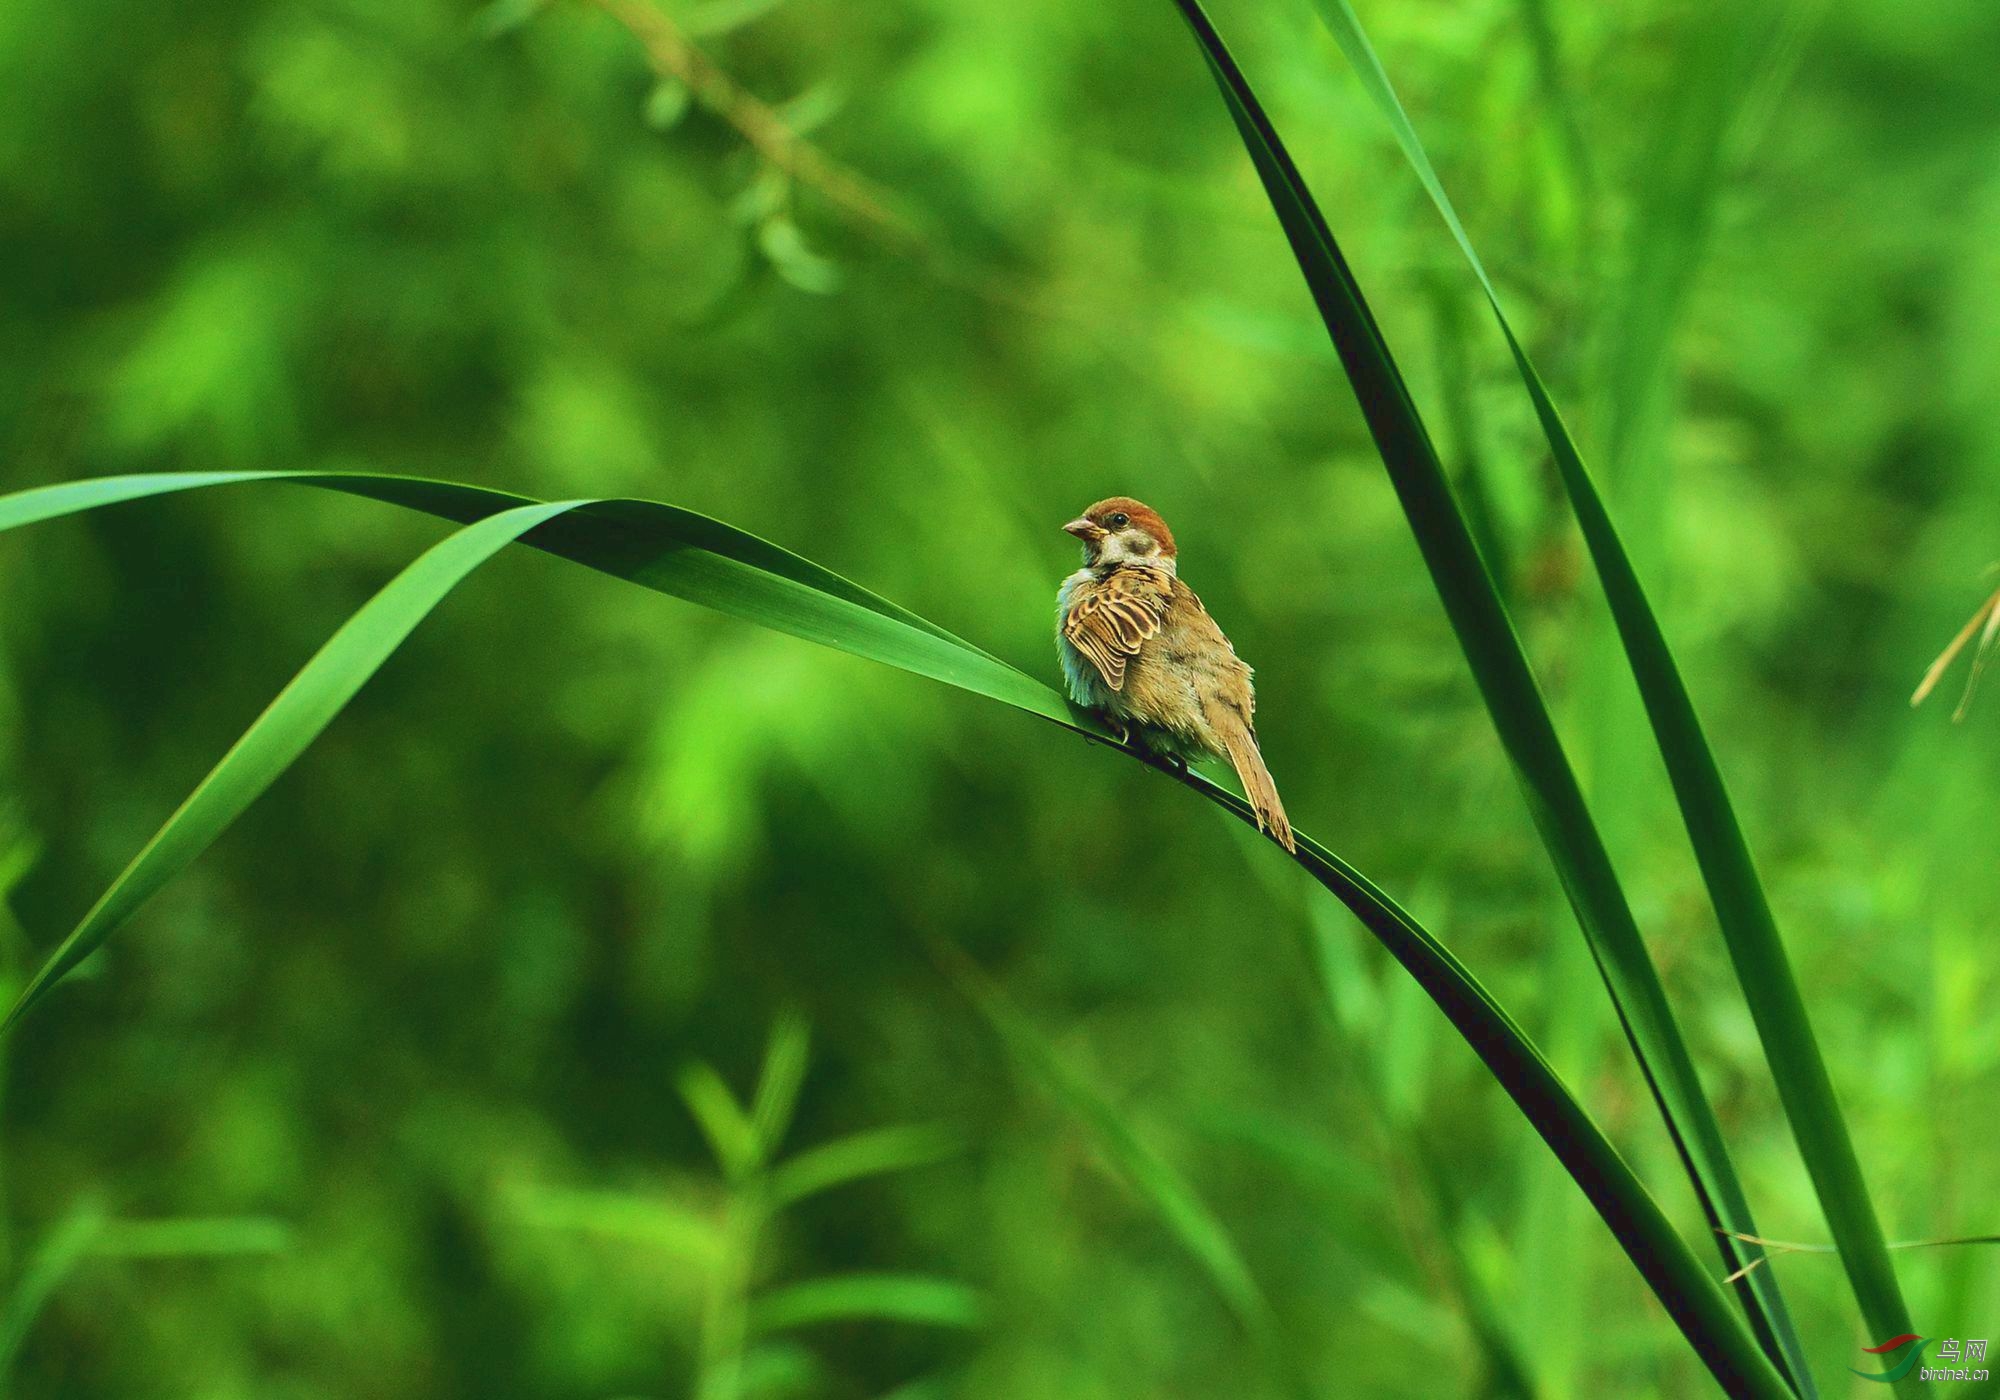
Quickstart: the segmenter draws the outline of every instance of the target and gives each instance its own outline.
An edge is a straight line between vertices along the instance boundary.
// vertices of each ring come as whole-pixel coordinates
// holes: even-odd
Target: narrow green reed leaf
[[[940,627],[777,545],[695,512],[649,500],[609,499],[590,503],[580,514],[538,532],[528,544],[602,572],[702,602],[691,590],[733,562],[880,613],[981,656],[987,654]],[[286,481],[377,500],[467,524],[506,509],[538,503],[531,498],[485,487],[388,474],[265,471],[166,473],[106,477],[32,488],[0,497],[0,532],[102,506],[219,485]],[[788,614],[768,589],[754,588],[749,603],[779,618]],[[671,568],[670,559],[679,553],[715,555],[715,560],[692,559]],[[658,581],[640,577],[651,568],[659,574]]]
[[[1155,1149],[1133,1122],[1060,1055],[1034,1023],[964,953],[939,942],[932,950],[942,969],[994,1030],[1015,1061],[1027,1069],[1093,1136],[1119,1176],[1147,1202],[1183,1248],[1203,1269],[1213,1286],[1248,1331],[1265,1339],[1274,1334],[1275,1320],[1232,1235],[1174,1163]]]
[[[8,1375],[28,1334],[50,1298],[90,1254],[109,1219],[100,1204],[86,1199],[70,1209],[51,1229],[16,1272],[0,1310],[0,1378]]]
[[[293,1247],[294,1231],[287,1222],[272,1217],[242,1216],[238,1217],[173,1217],[108,1221],[100,1230],[93,1251],[99,1255],[126,1259],[178,1259],[278,1253]]]
[[[1752,1218],[1714,1112],[1528,661],[1390,349],[1328,225],[1258,100],[1198,0],[1175,0],[1203,52],[1325,323],[1433,581],[1623,1026],[1730,1272],[1750,1261],[1756,1248],[1734,1236],[1757,1233],[1728,1223]],[[1766,1352],[1805,1388],[1790,1360],[1792,1327],[1770,1270],[1738,1279],[1738,1296]]]
[[[781,1012],[773,1026],[750,1114],[762,1161],[772,1161],[791,1123],[806,1072],[810,1043],[809,1029],[805,1018],[794,1009]]]
[[[1584,459],[1502,306],[1501,299],[1348,0],[1317,0],[1318,10],[1386,121],[1482,288],[1545,434],[1600,578],[1645,706],[1737,977],[1756,1025],[1779,1095],[1871,1335],[1894,1336],[1912,1329],[1883,1234],[1789,958],[1723,777],[1664,633]],[[1794,1375],[1811,1387],[1795,1337],[1786,1337]]]
[[[964,1149],[964,1133],[942,1124],[914,1124],[865,1130],[808,1148],[775,1165],[769,1173],[768,1192],[774,1206],[785,1206],[867,1178],[907,1171],[949,1159]]]
[[[883,1321],[961,1329],[978,1328],[987,1314],[981,1294],[955,1281],[920,1274],[874,1273],[831,1276],[779,1287],[759,1296],[751,1305],[751,1328],[760,1334],[829,1323]]]
[[[565,502],[516,507],[456,532],[417,560],[344,624],[244,734],[126,868],[23,990],[0,1030],[4,1030],[92,952],[145,901],[194,861],[320,734],[417,625],[469,573],[525,533],[581,503]]]
[[[576,508],[548,520],[520,541],[591,567],[771,628],[985,695],[1115,749],[1095,719],[1066,705],[1049,687],[800,557],[706,517],[650,502],[614,502]],[[1727,1393],[1764,1400],[1786,1394],[1783,1381],[1649,1192],[1514,1020],[1442,944],[1353,869],[1300,832],[1296,862],[1345,905],[1426,991],[1515,1102],[1577,1184]],[[521,507],[523,498],[475,487],[389,476],[245,473],[134,477],[41,488],[0,498],[0,530],[108,503],[227,482],[282,480],[379,499],[455,520],[479,520]],[[1121,750],[1161,770],[1255,830],[1257,818],[1242,798],[1196,773],[1176,772],[1132,749]]]
[[[741,1182],[764,1165],[763,1147],[753,1122],[719,1072],[710,1064],[698,1060],[682,1068],[675,1085],[689,1113],[701,1131],[725,1177],[732,1182]]]
[[[1727,1395],[1778,1399],[1790,1394],[1788,1383],[1645,1187],[1522,1029],[1449,949],[1371,882],[1310,837],[1299,835],[1297,862],[1347,908],[1432,998],[1534,1126],[1593,1205]],[[1178,773],[1163,766],[1160,770],[1202,793],[1254,828],[1256,816],[1246,802],[1195,773]]]

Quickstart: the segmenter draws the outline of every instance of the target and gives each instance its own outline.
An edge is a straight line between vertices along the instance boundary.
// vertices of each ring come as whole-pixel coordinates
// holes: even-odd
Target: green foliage
[[[1167,1229],[1209,1277],[1217,1292],[1250,1330],[1267,1334],[1272,1322],[1268,1304],[1251,1275],[1240,1250],[1224,1226],[1172,1162],[1151,1146],[1129,1118],[1104,1099],[1039,1033],[1029,1018],[1006,999],[974,965],[949,949],[936,952],[950,976],[997,1034],[1024,1071],[1053,1094],[1086,1130],[1131,1189],[1149,1203]]]
[[[1101,723],[1065,709],[1052,691],[955,637],[755,537],[666,505],[636,501],[512,505],[460,530],[399,575],[325,645],[153,838],[29,983],[7,1020],[17,1020],[279,777],[450,588],[500,548],[550,525],[544,547],[641,584],[1009,703],[1088,738],[1105,738]],[[1726,1310],[1650,1196],[1518,1025],[1451,953],[1375,887],[1301,831],[1293,859],[1346,905],[1422,985],[1537,1127],[1719,1379],[1741,1394],[1777,1394],[1781,1382]],[[1094,1127],[1133,1184],[1210,1275],[1234,1311],[1262,1339],[1271,1335],[1267,1309],[1229,1237],[1171,1166],[1069,1073],[1013,1011],[964,967],[957,974],[989,1021]],[[760,1175],[795,1105],[807,1050],[802,1025],[780,1019],[751,1110],[740,1108],[720,1075],[701,1063],[682,1071],[680,1093],[732,1183]],[[291,480],[455,516],[475,516],[498,505],[491,491],[389,476],[287,476],[268,472],[241,478],[198,476],[50,486],[0,499],[0,528],[148,495],[242,480]],[[708,1341],[722,1335],[723,1360],[703,1362],[722,1394],[737,1394],[742,1366],[742,1304],[732,1304],[732,1322],[707,1326]],[[1181,781],[1263,832],[1245,800],[1180,767]],[[747,1268],[763,1220],[760,1189],[735,1253]],[[1141,762],[1176,773],[1165,761],[1118,743]]]
[[[1739,1236],[1753,1233],[1750,1211],[1720,1128],[1658,974],[1513,626],[1390,349],[1329,228],[1253,92],[1196,0],[1181,5],[1210,65],[1327,325],[1448,615],[1639,1063],[1732,1273],[1755,1256],[1743,1249]],[[1785,1367],[1795,1390],[1811,1388],[1775,1279],[1765,1273],[1742,1277],[1738,1283],[1750,1320],[1775,1364]],[[1721,1383],[1748,1384],[1744,1363],[1707,1352]]]
[[[275,1253],[291,1247],[292,1234],[282,1221],[243,1217],[135,1220],[111,1218],[97,1201],[85,1199],[54,1224],[24,1262],[0,1310],[0,1384],[10,1374],[24,1341],[51,1297],[74,1274],[92,1261],[219,1259]]]
[[[689,513],[573,511],[529,537],[570,559],[627,531],[752,531],[774,616],[827,566],[908,608],[878,639],[1039,704],[1054,676],[1048,609],[1074,548],[1055,528],[1088,499],[1130,490],[1174,521],[1186,573],[1258,674],[1260,734],[1292,814],[1400,897],[1408,922],[1329,862],[1374,938],[1270,848],[1103,746],[818,646],[505,549],[415,633],[237,821],[8,1034],[0,1077],[0,1305],[39,1294],[8,1377],[19,1396],[681,1396],[716,1344],[716,1298],[741,1298],[743,1391],[804,1397],[1709,1395],[1715,1384],[1574,1183],[1592,1156],[1650,1190],[1664,1260],[1731,1309],[1702,1216],[1609,1008],[1368,434],[1173,7],[651,0],[716,67],[899,216],[884,223],[773,159],[598,6],[229,0],[178,11],[19,0],[0,16],[0,487],[271,468],[463,481],[451,527],[546,499],[667,499]],[[1908,693],[1991,585],[2000,287],[1988,54],[2000,36],[1991,6],[1476,3],[1354,10],[1622,540],[1728,784],[1885,1233],[1901,1241],[1990,1235],[2000,1068],[1999,894],[1985,850],[1996,752],[1990,687],[1958,726]],[[1547,433],[1394,129],[1311,7],[1217,2],[1216,15],[1341,240],[1514,620],[1764,1235],[1815,1247],[1773,1259],[1810,1370],[1842,1383],[1869,1341],[1768,1056],[1690,835],[1651,722]],[[319,489],[166,495],[0,536],[0,975],[15,992],[304,661],[441,534],[429,520]],[[813,1027],[783,1142],[733,1179],[676,1090],[686,1069],[728,1089],[746,1163],[773,1025]],[[2000,1263],[1988,1247],[1894,1253],[1916,1331],[1980,1337],[2000,1323]],[[1150,1196],[1096,1122],[988,1025],[927,950],[957,947],[1172,1183]],[[752,1305],[813,1279],[858,1286],[976,1328],[854,1319],[753,1337]],[[40,1263],[86,1208],[161,1249],[226,1220],[277,1248],[189,1259],[85,1254],[44,1290]],[[1249,1329],[1161,1206],[1181,1199],[1226,1243],[1272,1318]],[[714,1289],[752,1179],[771,1201],[746,1287]],[[1526,1091],[1570,1170],[1459,1044],[1468,1036]]]
[[[542,546],[637,583],[1011,704],[1087,738],[1104,738],[1104,728],[1019,671],[803,560],[715,521],[647,501],[512,505],[476,488],[390,477],[263,474],[245,480],[288,481],[372,497],[454,517],[495,511],[434,547],[367,604],[308,664],[142,851],[26,987],[9,1016],[10,1026],[279,776],[450,588],[501,547],[548,526]],[[1351,868],[1300,831],[1292,858],[1351,910],[1430,994],[1556,1152],[1718,1379],[1743,1395],[1777,1395],[1783,1385],[1689,1255],[1652,1198],[1514,1020],[1441,944]],[[705,1326],[702,1394],[736,1395],[744,1366],[744,1286],[763,1224],[761,1175],[795,1105],[806,1054],[804,1027],[783,1018],[774,1033],[753,1106],[740,1107],[717,1072],[699,1062],[682,1073],[679,1091],[729,1180],[754,1190],[731,1250],[737,1283],[723,1288],[725,1319]],[[1149,1200],[1254,1334],[1269,1338],[1268,1311],[1229,1237],[1175,1170],[1063,1067],[1016,1014],[963,968],[958,977],[996,1028],[1092,1125],[1140,1193]],[[121,501],[229,483],[233,477],[212,475],[75,483],[0,497],[0,530]],[[1243,821],[1259,825],[1247,802],[1209,781],[1121,743],[1129,755],[1169,772]],[[800,1304],[803,1317],[853,1300],[838,1289],[833,1303]]]
[[[1496,291],[1347,0],[1323,0],[1322,11],[1480,282],[1525,386],[1605,591],[1717,914],[1724,940],[1801,1152],[1872,1334],[1901,1335],[1911,1321],[1792,967],[1716,761],[1659,623],[1579,450],[1500,303]],[[1811,1378],[1794,1332],[1773,1294],[1762,1300],[1782,1332],[1784,1363],[1793,1382],[1811,1394]],[[1706,197],[1715,183],[1710,177],[1685,194],[1696,200]],[[1751,1256],[1733,1267],[1755,1267]]]
[[[664,1253],[699,1270],[703,1295],[698,1372],[684,1388],[704,1400],[734,1400],[757,1395],[811,1393],[827,1375],[812,1353],[782,1336],[796,1330],[843,1323],[904,1324],[967,1330],[981,1327],[985,1308],[978,1291],[951,1280],[911,1273],[855,1273],[764,1285],[764,1241],[782,1225],[782,1212],[819,1193],[875,1175],[909,1170],[941,1159],[957,1148],[957,1140],[929,1126],[868,1129],[786,1158],[781,1151],[807,1070],[807,1029],[796,1013],[784,1013],[774,1025],[752,1102],[743,1106],[714,1067],[700,1060],[685,1067],[678,1082],[682,1098],[707,1141],[727,1188],[713,1213],[663,1195],[534,1187],[517,1192],[515,1204],[524,1225],[612,1238],[633,1248]]]
[[[266,709],[97,902],[20,995],[7,1020],[8,1025],[100,946],[114,928],[190,863],[304,751],[417,625],[458,582],[501,548],[575,504],[521,506],[464,528],[416,562],[348,622]]]

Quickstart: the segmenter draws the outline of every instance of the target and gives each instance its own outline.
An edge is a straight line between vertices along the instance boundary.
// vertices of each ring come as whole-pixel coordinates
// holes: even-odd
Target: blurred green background
[[[1015,713],[514,550],[452,600],[250,816],[6,1042],[0,1138],[0,1361],[11,1394],[71,1397],[819,1396],[1170,1397],[1709,1394],[1711,1383],[1567,1177],[1418,991],[1295,869],[1168,783]],[[1291,260],[1194,48],[1168,3],[667,3],[676,31],[831,163],[879,186],[887,222],[775,168],[604,11],[585,3],[13,0],[0,10],[0,486],[184,468],[373,469],[450,477],[534,493],[670,499],[778,540],[1053,680],[1052,591],[1075,557],[1057,526],[1097,496],[1136,493],[1174,522],[1187,575],[1258,672],[1264,747],[1295,819],[1406,900],[1535,1032],[1691,1236],[1696,1213]],[[2000,1230],[2000,893],[1990,854],[2000,695],[1951,726],[1952,696],[1912,713],[1910,687],[1989,586],[2000,470],[2000,12],[1980,0],[1759,6],[1563,0],[1368,3],[1360,13],[1616,506],[1736,791],[1892,1240]],[[103,512],[0,539],[0,935],[17,984],[326,634],[440,529],[388,508],[283,489],[236,488]],[[1770,1236],[1825,1240],[1621,661],[1506,355],[1446,234],[1310,8],[1226,0],[1217,9],[1339,232],[1488,535]],[[1920,1331],[2000,1340],[2000,1255],[1975,1247],[1897,1255]],[[1823,1388],[1846,1394],[1863,1338],[1836,1261],[1807,1253],[1777,1262]],[[762,1138],[722,1106],[764,1079]],[[843,1180],[794,1201],[804,1160]]]

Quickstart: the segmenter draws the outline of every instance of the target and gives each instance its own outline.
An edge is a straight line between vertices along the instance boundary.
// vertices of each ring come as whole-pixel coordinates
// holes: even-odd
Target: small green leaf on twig
[[[776,1167],[771,1174],[770,1191],[773,1201],[783,1204],[801,1200],[833,1188],[871,1177],[907,1170],[941,1161],[964,1149],[963,1135],[944,1125],[920,1124],[881,1128],[854,1134],[802,1151]]]
[[[740,1180],[763,1165],[763,1152],[754,1124],[718,1072],[706,1062],[694,1062],[681,1071],[676,1087],[709,1144],[719,1165],[730,1180]]]
[[[954,1281],[917,1274],[873,1273],[820,1278],[779,1288],[758,1299],[752,1306],[752,1330],[763,1334],[816,1324],[861,1321],[886,1321],[964,1329],[979,1327],[985,1315],[984,1301],[976,1291]]]
[[[774,1024],[749,1116],[763,1162],[771,1160],[790,1125],[807,1067],[809,1032],[805,1018],[795,1011],[782,1012]]]
[[[838,290],[841,278],[838,266],[809,246],[800,230],[790,219],[780,216],[766,220],[759,229],[758,242],[761,250],[781,277],[800,290],[825,296]]]
[[[777,105],[775,109],[795,136],[805,136],[817,131],[841,111],[846,104],[848,94],[844,86],[834,81],[822,81],[813,85],[797,96]]]
[[[662,77],[649,93],[645,107],[645,120],[651,128],[661,131],[671,130],[683,120],[692,106],[693,92],[686,83],[675,77]]]

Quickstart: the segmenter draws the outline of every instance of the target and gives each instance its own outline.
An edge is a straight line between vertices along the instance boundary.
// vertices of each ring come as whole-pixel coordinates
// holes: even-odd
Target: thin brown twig
[[[914,219],[898,210],[894,193],[831,156],[793,130],[779,111],[746,89],[650,0],[581,0],[604,14],[638,41],[656,75],[682,83],[699,105],[737,132],[768,163],[797,184],[815,190],[894,253],[909,260],[940,285],[1006,309],[1070,325],[1095,337],[1109,353],[1130,364],[1126,334],[1112,321],[1122,319],[1073,292],[1059,292],[1038,278],[962,255],[929,239]]]
[[[894,208],[890,193],[800,136],[771,106],[747,90],[694,43],[672,19],[646,0],[587,0],[637,39],[657,73],[683,83],[698,104],[734,129],[769,164],[799,184],[815,190],[902,252],[921,251],[924,241],[913,222]]]

